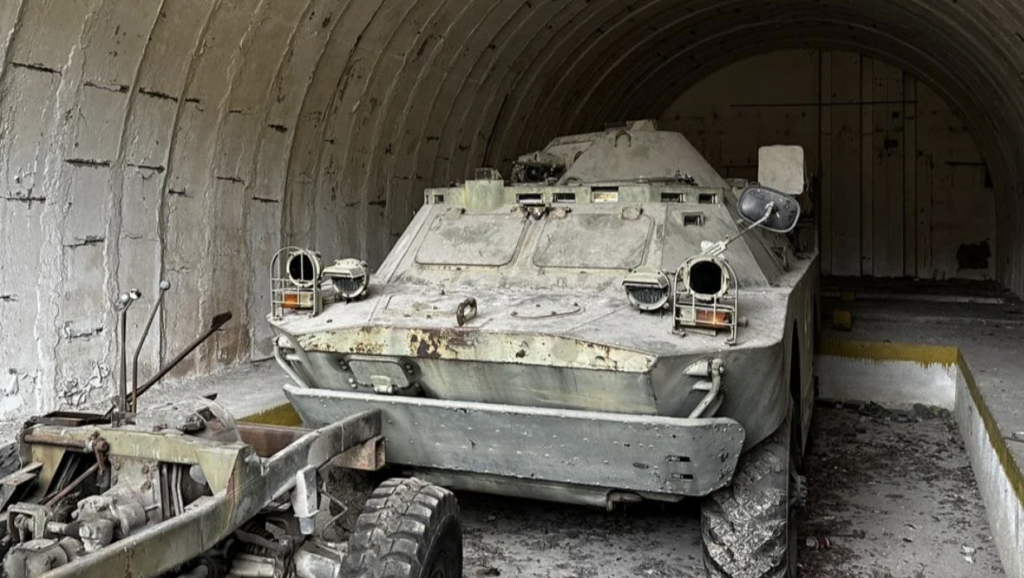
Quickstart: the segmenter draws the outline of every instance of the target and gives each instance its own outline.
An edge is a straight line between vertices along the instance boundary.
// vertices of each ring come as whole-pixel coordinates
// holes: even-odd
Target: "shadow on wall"
[[[812,50],[793,50],[760,55],[719,70],[687,91],[661,117],[661,127],[682,131],[725,177],[757,179],[757,147],[774,144],[800,144],[807,153],[809,169],[817,173],[823,273],[827,275],[925,278],[930,279],[994,279],[996,262],[991,236],[996,227],[995,194],[987,167],[965,124],[935,92],[900,69],[859,54]]]

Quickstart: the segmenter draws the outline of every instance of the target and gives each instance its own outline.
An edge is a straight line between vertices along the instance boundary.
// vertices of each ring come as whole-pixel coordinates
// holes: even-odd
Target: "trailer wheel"
[[[794,460],[790,450],[791,424],[788,418],[772,436],[741,457],[731,485],[716,492],[702,501],[702,532],[705,569],[711,578],[794,578],[798,575],[795,513],[796,497],[792,484],[796,480]]]
[[[454,495],[449,491],[417,479],[396,478],[384,482],[371,496],[357,522],[341,566],[341,576],[345,578],[462,578],[462,536],[457,503]]]

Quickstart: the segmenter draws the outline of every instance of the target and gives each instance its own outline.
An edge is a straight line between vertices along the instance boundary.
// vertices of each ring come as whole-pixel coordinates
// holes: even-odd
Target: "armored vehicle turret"
[[[457,186],[426,190],[423,206],[373,276],[361,262],[351,259],[324,268],[318,254],[307,249],[284,248],[275,261],[272,322],[277,360],[296,383],[284,391],[308,427],[319,427],[373,408],[382,410],[387,464],[445,487],[608,507],[625,501],[703,498],[705,562],[711,576],[783,576],[794,567],[790,510],[801,490],[797,471],[812,409],[811,367],[818,283],[816,254],[795,254],[788,236],[801,214],[796,198],[759,185],[734,187],[722,178],[681,134],[656,130],[652,122],[638,122],[600,132],[557,138],[544,149],[518,158],[509,182],[490,169]]]

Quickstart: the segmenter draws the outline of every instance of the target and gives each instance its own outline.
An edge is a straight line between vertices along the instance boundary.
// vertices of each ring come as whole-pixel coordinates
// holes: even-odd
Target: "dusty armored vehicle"
[[[147,382],[133,386],[128,394],[127,363],[123,363],[114,406],[108,413],[57,412],[29,419],[20,433],[17,444],[0,449],[0,572],[6,578],[148,578],[362,578],[366,577],[443,578],[461,575],[461,533],[454,494],[420,480],[392,478],[371,489],[371,499],[357,505],[323,492],[328,465],[372,472],[380,466],[381,410],[358,412],[315,430],[240,423],[209,398],[186,399],[167,405],[139,409],[137,398],[232,316],[224,314],[216,316],[209,330]],[[359,518],[347,534],[334,532],[332,527],[351,509]],[[134,290],[119,298],[122,337],[128,308],[141,294]],[[317,513],[328,499],[343,513],[328,520]],[[400,554],[389,554],[378,546],[383,541]],[[163,298],[158,297],[150,318],[151,322]],[[171,287],[164,282],[159,295]]]
[[[556,139],[543,150],[520,157],[510,183],[488,169],[461,185],[425,191],[424,204],[381,267],[371,276],[362,262],[350,259],[325,267],[314,251],[284,248],[274,266],[273,324],[278,361],[295,382],[284,391],[308,427],[320,427],[370,409],[381,409],[388,465],[445,487],[610,508],[621,502],[702,498],[705,565],[710,575],[738,578],[787,576],[796,571],[792,508],[802,492],[797,472],[812,410],[811,364],[817,289],[816,254],[795,255],[786,236],[801,214],[795,198],[754,184],[739,191],[725,182],[681,134],[655,130],[652,123],[635,123],[618,129]]]

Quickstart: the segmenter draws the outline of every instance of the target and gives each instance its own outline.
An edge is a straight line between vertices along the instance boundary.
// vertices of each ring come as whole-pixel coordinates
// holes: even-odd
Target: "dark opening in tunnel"
[[[65,338],[81,328],[115,325],[108,298],[124,285],[153,289],[162,277],[174,283],[156,338],[148,340],[142,365],[151,367],[189,341],[215,311],[236,310],[236,320],[182,370],[191,373],[267,353],[268,270],[271,256],[283,243],[314,247],[328,259],[353,255],[378,265],[422,202],[423,188],[465,178],[478,165],[505,168],[510,160],[560,134],[592,130],[610,121],[661,116],[687,89],[713,72],[745,58],[781,49],[811,48],[857,52],[901,68],[936,91],[966,122],[979,145],[997,192],[998,220],[991,236],[997,280],[1024,294],[1021,176],[1015,157],[1024,142],[1024,43],[1021,39],[1024,9],[1009,0],[964,0],[940,3],[921,0],[779,0],[632,0],[469,0],[93,0],[69,3],[40,0],[10,0],[0,4],[0,153],[3,164],[0,224],[6,248],[0,266],[0,324],[10,337],[0,341],[0,359],[14,377],[20,407],[46,408],[94,396],[109,379],[115,353],[111,336],[75,342]]]

